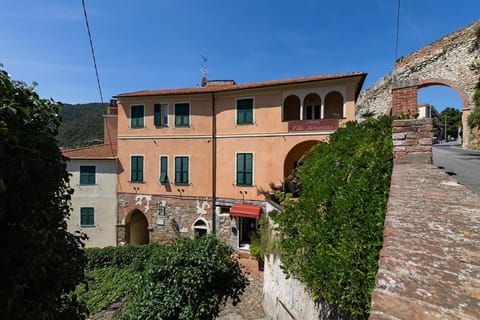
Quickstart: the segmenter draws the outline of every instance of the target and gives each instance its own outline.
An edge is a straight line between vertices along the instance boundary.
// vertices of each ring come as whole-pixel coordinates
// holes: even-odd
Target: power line
[[[399,36],[400,16],[400,4],[401,0],[397,0],[397,5],[396,24],[396,29],[395,48],[395,54],[394,65],[392,81],[393,82],[395,81],[396,69],[396,64],[398,57]]]
[[[94,67],[96,75],[97,83],[100,95],[102,105],[104,103],[103,96],[100,83],[98,72],[93,44],[89,25],[84,0],[82,0],[82,3],[84,14],[87,29],[91,50],[91,51],[93,59]]]

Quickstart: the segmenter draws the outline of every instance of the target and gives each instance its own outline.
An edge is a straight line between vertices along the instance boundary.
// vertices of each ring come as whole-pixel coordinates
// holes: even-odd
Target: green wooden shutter
[[[168,182],[168,157],[166,156],[161,156],[160,161],[160,181],[161,183],[165,183]]]
[[[94,216],[94,208],[92,207],[82,207],[80,210],[80,222],[81,226],[91,226],[95,225]]]
[[[253,101],[252,97],[247,99],[241,99],[237,100],[237,124],[249,124],[253,123]]]
[[[241,153],[237,154],[237,184],[240,185],[252,185],[253,175],[253,154],[249,153]]]
[[[189,161],[188,157],[176,157],[175,160],[175,183],[180,183],[184,184],[188,183],[189,167]]]
[[[144,127],[144,106],[142,105],[133,105],[135,106],[131,106],[131,127],[133,128]]]
[[[245,179],[244,181],[245,185],[252,185],[252,181],[253,163],[253,155],[249,153],[247,154],[245,154]]]
[[[159,104],[155,104],[154,107],[154,125],[156,126],[160,126],[162,125],[161,116],[162,118],[161,111],[161,105]]]
[[[95,174],[96,169],[95,166],[80,166],[80,184],[83,185],[93,185],[96,183]]]
[[[180,104],[175,104],[175,126],[189,126],[189,104],[187,103],[178,103]]]
[[[132,156],[131,159],[131,181],[134,182],[142,182],[143,180],[143,156]]]

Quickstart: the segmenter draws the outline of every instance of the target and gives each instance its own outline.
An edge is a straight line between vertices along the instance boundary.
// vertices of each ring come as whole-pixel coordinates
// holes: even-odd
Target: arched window
[[[321,117],[321,99],[319,95],[313,93],[307,95],[304,100],[304,109],[303,107],[304,113],[304,115],[303,120],[320,119]]]
[[[195,239],[207,234],[208,230],[208,229],[207,225],[205,221],[201,219],[200,219],[195,222],[193,227],[194,231],[194,237]]]
[[[333,91],[328,94],[325,99],[324,112],[324,118],[327,119],[335,119],[344,118],[343,109],[343,103],[344,105],[342,93],[341,95],[338,91]]]
[[[300,99],[295,95],[290,95],[284,100],[283,111],[283,121],[301,120],[300,119]]]

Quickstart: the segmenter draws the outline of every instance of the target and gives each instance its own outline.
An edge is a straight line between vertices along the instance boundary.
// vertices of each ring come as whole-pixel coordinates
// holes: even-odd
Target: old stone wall
[[[474,71],[469,69],[472,63],[480,59],[480,19],[444,37],[397,60],[395,70],[390,73],[362,92],[357,101],[357,119],[361,119],[365,113],[372,112],[377,115],[388,114],[393,110],[393,114],[409,113],[414,114],[417,110],[416,106],[417,100],[416,93],[412,96],[412,88],[414,90],[432,85],[442,85],[449,86],[457,92],[462,100],[463,116],[462,121],[464,129],[464,141],[467,146],[470,132],[468,131],[467,118],[470,111],[474,107],[473,96],[474,88],[479,79],[479,75]]]
[[[212,232],[212,221],[213,209],[212,200],[208,198],[201,198],[155,195],[149,195],[130,193],[118,193],[118,200],[117,243],[122,244],[127,242],[125,228],[127,227],[128,217],[134,210],[138,210],[143,213],[148,223],[149,238],[150,242],[161,243],[169,243],[181,236],[193,237],[194,233],[193,229],[193,225],[198,218],[203,219],[206,223],[208,228],[208,232]]]
[[[328,320],[351,319],[347,315],[341,314],[333,307],[322,301],[313,299],[303,285],[297,280],[291,277],[287,279],[280,267],[281,263],[280,259],[274,255],[270,255],[265,259],[264,274],[264,310],[268,319],[285,320],[321,319]]]

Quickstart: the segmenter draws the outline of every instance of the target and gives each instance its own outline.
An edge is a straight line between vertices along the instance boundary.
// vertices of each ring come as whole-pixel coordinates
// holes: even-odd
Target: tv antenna
[[[201,60],[202,58],[201,68],[200,70],[204,78],[206,78],[208,69],[207,68],[207,64],[208,58],[205,56],[200,54]]]

